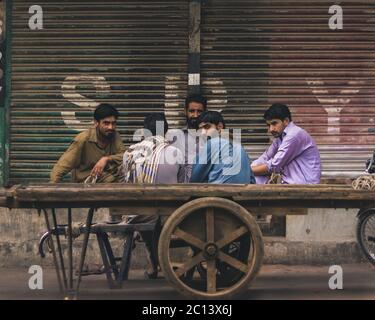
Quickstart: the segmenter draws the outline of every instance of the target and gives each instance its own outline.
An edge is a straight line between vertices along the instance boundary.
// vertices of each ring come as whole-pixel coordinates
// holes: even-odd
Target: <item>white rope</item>
[[[358,190],[368,190],[370,191],[375,190],[375,175],[373,174],[367,174],[369,175],[364,175],[359,177],[352,182],[352,185],[353,189]]]
[[[272,172],[272,173],[267,183],[268,184],[281,184],[282,178],[282,177],[281,173]]]
[[[84,182],[84,184],[95,184],[97,180],[98,176],[97,175],[93,176],[89,175]]]

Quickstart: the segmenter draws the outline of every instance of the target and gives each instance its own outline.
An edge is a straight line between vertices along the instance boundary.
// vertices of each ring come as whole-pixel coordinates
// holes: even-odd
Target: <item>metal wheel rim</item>
[[[375,237],[375,212],[373,212],[373,213],[366,216],[361,222],[361,226],[360,231],[361,235],[360,239],[361,239],[363,249],[365,250],[365,254],[368,259],[369,259],[371,263],[375,264],[375,241],[371,241],[367,238],[371,237]],[[373,230],[372,231],[371,235],[367,235],[367,231],[365,231],[369,229]],[[371,227],[369,227],[369,221],[372,220]]]

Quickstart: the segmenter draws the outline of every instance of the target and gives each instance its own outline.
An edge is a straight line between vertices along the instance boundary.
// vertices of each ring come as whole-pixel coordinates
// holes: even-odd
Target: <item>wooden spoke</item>
[[[203,261],[204,259],[203,252],[201,252],[195,256],[188,261],[184,263],[181,267],[176,270],[175,273],[177,277],[180,277],[199,263]]]
[[[205,243],[199,239],[192,235],[184,231],[179,228],[176,228],[174,232],[174,235],[183,240],[189,244],[199,249],[203,250],[205,245]]]
[[[207,261],[207,292],[210,293],[215,293],[216,291],[216,264],[215,260],[211,260]]]
[[[248,230],[245,226],[241,226],[241,227],[232,232],[223,238],[221,239],[216,243],[219,249],[223,248],[224,247],[232,242],[241,236],[248,232]]]
[[[249,267],[245,264],[238,260],[220,251],[218,257],[221,261],[225,262],[234,268],[244,273],[247,273],[249,269]]]
[[[210,242],[213,243],[214,241],[214,210],[212,207],[208,207],[206,213],[206,242]]]

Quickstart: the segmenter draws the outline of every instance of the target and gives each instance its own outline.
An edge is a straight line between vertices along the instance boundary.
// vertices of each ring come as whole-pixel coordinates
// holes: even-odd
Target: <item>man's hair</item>
[[[279,103],[274,103],[276,104],[272,104],[271,107],[267,109],[263,116],[266,121],[268,121],[274,119],[284,120],[288,117],[291,122],[292,120],[292,119],[290,111],[287,105]]]
[[[223,117],[220,112],[214,111],[205,111],[201,113],[197,120],[198,124],[203,123],[210,123],[216,125],[217,125],[221,122],[223,124],[223,128],[225,128],[225,122]]]
[[[119,117],[119,113],[115,107],[109,104],[102,103],[104,104],[100,104],[96,109],[94,113],[94,119],[99,122],[101,120],[107,117],[113,116],[117,119]]]
[[[200,94],[192,94],[188,96],[185,101],[185,109],[187,109],[189,105],[189,103],[194,102],[201,103],[206,111],[207,107],[207,99],[203,96]]]
[[[164,124],[164,136],[168,130],[168,124],[164,113],[154,113],[145,117],[144,122],[144,128],[149,130],[150,132],[151,130],[152,135],[155,136],[157,132],[157,122],[163,122]]]

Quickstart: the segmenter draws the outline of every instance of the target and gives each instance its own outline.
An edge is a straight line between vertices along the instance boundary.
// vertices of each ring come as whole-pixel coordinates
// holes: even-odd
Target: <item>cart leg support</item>
[[[91,229],[92,222],[95,208],[90,208],[87,215],[85,232],[84,233],[84,239],[82,247],[81,255],[80,259],[78,275],[77,284],[76,282],[75,298],[78,298],[79,293],[79,289],[81,280],[83,267],[86,255],[89,237]]]

